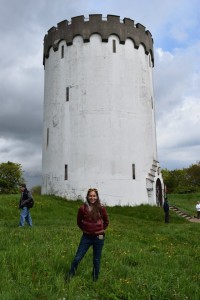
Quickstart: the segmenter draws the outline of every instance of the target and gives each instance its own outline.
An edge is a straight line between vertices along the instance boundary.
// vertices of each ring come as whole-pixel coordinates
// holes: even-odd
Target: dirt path
[[[200,219],[194,218],[192,218],[188,220],[191,222],[198,223],[200,223]]]

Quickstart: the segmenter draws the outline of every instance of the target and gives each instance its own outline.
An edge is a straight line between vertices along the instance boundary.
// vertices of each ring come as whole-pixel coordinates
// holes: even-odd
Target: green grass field
[[[102,258],[100,278],[96,283],[92,282],[92,253],[91,248],[79,266],[76,276],[69,282],[64,281],[65,274],[67,273],[79,242],[81,233],[76,224],[76,214],[81,202],[68,201],[52,196],[35,196],[35,206],[31,211],[34,227],[18,228],[19,218],[19,211],[17,207],[19,195],[0,195],[0,260],[1,264],[0,279],[0,300],[30,300],[34,299],[43,300],[131,300],[182,300],[186,299],[193,300],[200,300],[200,248],[199,244],[200,224],[191,223],[170,211],[170,224],[164,224],[164,214],[162,208],[142,205],[137,207],[117,207],[107,208],[109,215],[110,223],[107,233]],[[185,208],[192,213],[196,213],[194,206],[199,194],[189,199],[189,195],[183,195],[179,197],[175,195],[169,195],[169,203]]]

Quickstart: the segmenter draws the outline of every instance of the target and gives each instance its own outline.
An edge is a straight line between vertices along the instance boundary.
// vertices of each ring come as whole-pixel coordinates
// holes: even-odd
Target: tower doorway
[[[156,202],[158,206],[162,206],[163,202],[162,204],[162,187],[160,179],[157,179],[156,184]]]

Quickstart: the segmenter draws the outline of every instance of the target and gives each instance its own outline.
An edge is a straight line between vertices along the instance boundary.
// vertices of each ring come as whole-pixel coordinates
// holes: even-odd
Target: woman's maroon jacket
[[[93,220],[90,218],[90,214],[89,209],[87,204],[83,204],[79,209],[78,211],[77,218],[77,224],[82,231],[87,234],[94,235],[96,235],[103,234],[109,223],[108,216],[105,207],[101,206],[99,216],[97,220]]]

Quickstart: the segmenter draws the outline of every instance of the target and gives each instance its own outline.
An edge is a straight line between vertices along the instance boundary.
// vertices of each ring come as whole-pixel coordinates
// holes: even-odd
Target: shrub
[[[41,195],[41,186],[37,185],[37,186],[32,187],[31,191],[33,195]]]
[[[197,192],[198,188],[197,190],[197,187],[193,186],[179,186],[175,188],[174,191],[175,194],[187,194]]]

